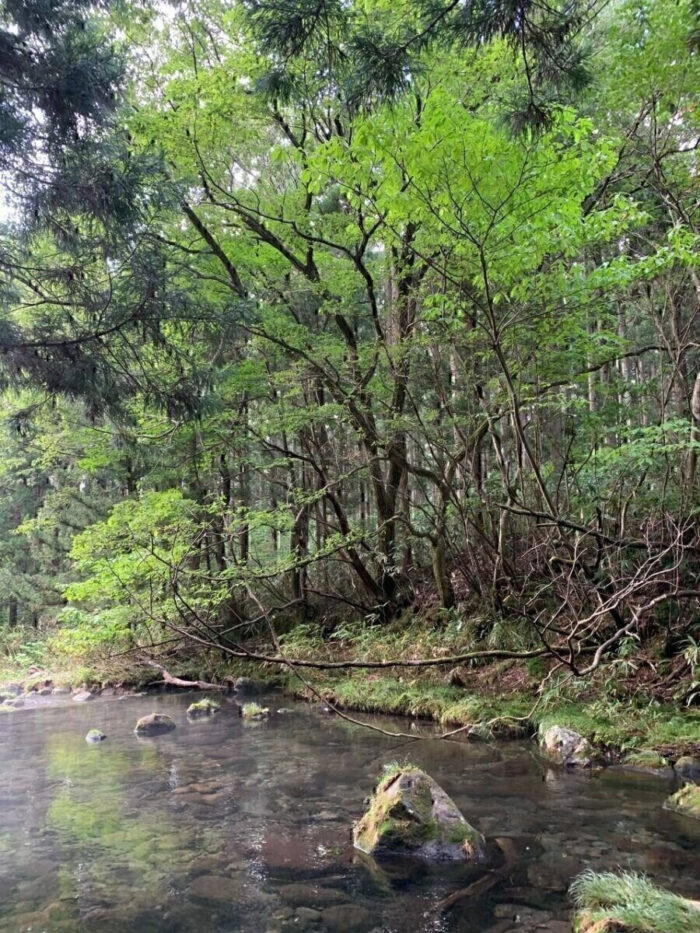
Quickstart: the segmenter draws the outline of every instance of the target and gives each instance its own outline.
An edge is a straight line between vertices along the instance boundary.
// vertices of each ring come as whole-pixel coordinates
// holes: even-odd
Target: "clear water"
[[[314,931],[333,933],[416,933],[420,931],[563,932],[569,928],[566,888],[583,867],[640,869],[657,881],[687,895],[700,895],[700,824],[660,809],[671,784],[664,780],[614,771],[571,774],[543,766],[528,742],[492,744],[391,739],[351,725],[303,704],[261,723],[244,724],[231,704],[211,720],[188,722],[185,713],[193,694],[102,698],[82,705],[67,697],[38,698],[22,710],[0,717],[0,930],[9,933],[206,933]],[[487,837],[510,836],[518,856],[511,870],[485,895],[460,901],[446,913],[436,913],[435,904],[476,877],[463,868],[424,870],[377,866],[351,849],[350,830],[384,762],[409,759],[425,767],[444,787],[468,817]],[[173,734],[140,740],[132,732],[138,717],[152,711],[167,712],[178,724]],[[109,738],[94,747],[83,740],[89,727],[100,728]],[[285,698],[265,697],[271,709],[291,705]]]

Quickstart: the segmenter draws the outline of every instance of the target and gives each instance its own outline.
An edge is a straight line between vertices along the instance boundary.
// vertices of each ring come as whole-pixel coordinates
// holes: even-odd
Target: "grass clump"
[[[614,873],[596,873],[589,870],[576,878],[569,891],[578,910],[574,927],[576,933],[608,933],[614,930],[626,933],[700,933],[700,905],[673,893],[655,886],[644,876],[632,872]]]
[[[244,704],[241,710],[241,714],[244,719],[253,720],[257,720],[265,718],[269,715],[269,709],[254,702]]]

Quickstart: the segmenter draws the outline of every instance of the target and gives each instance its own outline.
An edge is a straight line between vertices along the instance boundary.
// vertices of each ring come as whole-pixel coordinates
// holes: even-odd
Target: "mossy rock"
[[[188,718],[193,719],[208,717],[215,714],[220,711],[220,704],[208,698],[204,698],[188,706],[187,713]]]
[[[166,733],[175,729],[176,725],[172,719],[168,716],[163,714],[153,713],[139,719],[136,724],[134,731],[138,736],[153,736]]]
[[[455,804],[435,780],[418,768],[407,766],[386,775],[377,786],[367,811],[353,829],[353,840],[355,847],[375,857],[390,856],[411,856],[430,861],[452,861],[481,860],[485,855],[485,841],[482,835],[468,823]]]
[[[89,730],[85,737],[85,741],[92,744],[99,743],[105,740],[107,736],[99,730],[95,728]]]
[[[247,703],[242,706],[241,710],[241,714],[244,719],[251,720],[259,720],[267,718],[269,714],[269,708],[263,707],[256,703]]]
[[[700,787],[694,784],[687,784],[681,788],[664,802],[664,808],[665,808],[696,819],[700,819]]]

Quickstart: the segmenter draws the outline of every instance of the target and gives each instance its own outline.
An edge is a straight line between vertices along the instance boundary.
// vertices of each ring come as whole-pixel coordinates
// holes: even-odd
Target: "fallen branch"
[[[170,674],[163,666],[150,659],[143,659],[146,665],[158,669],[162,675],[162,682],[170,686],[185,688],[195,688],[203,690],[217,690],[230,692],[231,688],[230,682],[223,685],[210,683],[205,681],[197,680],[192,681],[183,679]]]
[[[506,837],[497,837],[495,841],[505,856],[505,862],[498,868],[491,871],[471,884],[457,891],[440,901],[435,907],[432,912],[440,914],[447,911],[459,901],[467,897],[481,895],[490,889],[508,873],[517,859],[517,854],[512,840]]]

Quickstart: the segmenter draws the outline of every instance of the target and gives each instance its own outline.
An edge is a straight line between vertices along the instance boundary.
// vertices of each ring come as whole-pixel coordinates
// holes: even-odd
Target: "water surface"
[[[292,708],[261,723],[243,723],[231,702],[214,719],[188,722],[186,712],[192,693],[102,698],[81,705],[68,697],[36,698],[20,711],[0,716],[0,932],[5,933],[283,933],[296,930],[323,933],[449,933],[564,933],[570,929],[566,888],[581,869],[636,869],[682,894],[700,896],[699,824],[660,809],[671,788],[669,781],[612,770],[596,773],[567,773],[545,766],[527,742],[496,744],[390,739],[280,697],[265,697],[271,709]],[[435,911],[440,900],[477,878],[466,869],[409,870],[400,866],[378,866],[352,849],[349,831],[385,762],[410,760],[426,768],[455,800],[469,820],[489,837],[510,837],[518,857],[512,869],[484,896],[462,900],[445,914]],[[132,732],[137,718],[149,712],[166,712],[178,723],[169,735],[140,740]],[[90,727],[100,728],[109,738],[94,747],[83,740]]]

